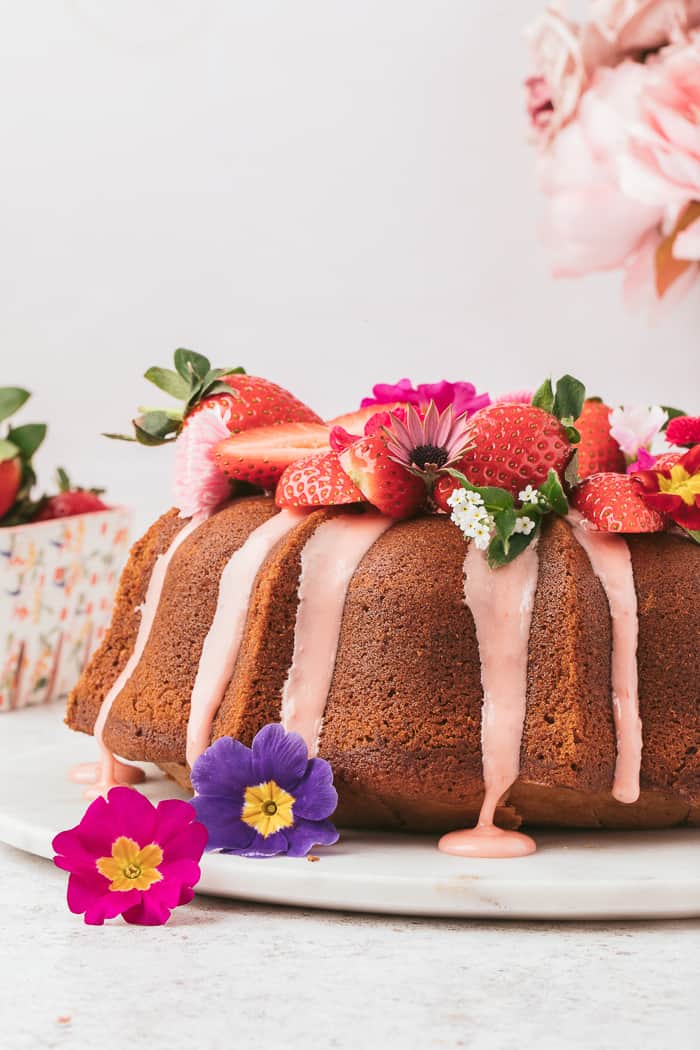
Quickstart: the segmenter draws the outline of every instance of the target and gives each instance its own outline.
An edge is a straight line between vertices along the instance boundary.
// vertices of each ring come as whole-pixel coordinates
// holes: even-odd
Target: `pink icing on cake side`
[[[287,730],[299,733],[305,740],[311,756],[316,754],[324,711],[333,675],[344,606],[349,584],[358,565],[372,545],[394,523],[391,519],[372,513],[361,515],[342,515],[321,524],[307,542],[302,552],[292,663],[283,690],[281,720]]]
[[[571,514],[569,518],[574,536],[587,554],[593,571],[600,581],[608,600],[612,624],[612,692],[613,712],[617,743],[617,755],[612,793],[616,800],[628,804],[637,801],[640,791],[640,772],[643,743],[642,724],[639,712],[637,652],[638,636],[638,610],[631,558],[628,545],[622,536],[586,528],[579,514]]]
[[[173,557],[180,546],[206,518],[207,514],[203,513],[192,518],[176,535],[167,550],[156,559],[148,585],[145,600],[141,608],[141,618],[133,650],[125,666],[104,698],[94,728],[94,735],[100,751],[99,771],[91,786],[84,791],[85,798],[92,799],[105,794],[113,787],[123,782],[119,778],[119,771],[115,765],[116,759],[104,742],[104,729],[113,703],[132,675],[140,660],[148,640],[156,614],[167,572]]]
[[[221,576],[215,615],[204,643],[192,695],[187,731],[187,760],[190,767],[209,745],[212,723],[232,675],[242,640],[252,589],[260,568],[277,543],[305,516],[303,511],[284,510],[269,519],[253,531],[242,546],[230,558]]]
[[[489,569],[486,554],[470,542],[464,565],[464,597],[474,619],[480,659],[483,694],[482,719],[482,757],[485,794],[476,828],[449,833],[441,838],[438,846],[443,852],[480,857],[512,857],[526,855],[535,851],[535,843],[529,836],[497,828],[494,824],[495,810],[500,800],[518,777],[520,765],[520,750],[526,707],[528,649],[531,619],[538,576],[537,540],[534,540],[519,556],[509,563],[496,569]]]

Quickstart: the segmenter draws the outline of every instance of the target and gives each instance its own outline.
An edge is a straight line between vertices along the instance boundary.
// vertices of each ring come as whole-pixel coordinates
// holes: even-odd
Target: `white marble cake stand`
[[[537,833],[539,849],[534,856],[513,860],[472,860],[441,855],[430,837],[367,833],[345,833],[336,847],[317,851],[318,863],[288,859],[254,860],[206,854],[198,893],[286,905],[426,916],[558,919],[614,919],[689,917],[700,916],[700,828],[646,833]],[[75,763],[95,759],[94,740],[71,732],[63,725],[61,704],[0,714],[0,841],[41,856],[51,857],[51,841],[56,831],[76,825],[85,807],[80,787],[67,780],[67,770]],[[152,800],[183,794],[152,767],[143,790]]]

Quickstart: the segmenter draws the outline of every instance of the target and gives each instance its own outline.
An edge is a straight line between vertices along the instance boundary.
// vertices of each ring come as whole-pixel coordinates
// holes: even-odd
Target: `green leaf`
[[[666,412],[668,417],[660,430],[665,431],[670,421],[675,418],[687,415],[685,411],[668,406],[660,406]]]
[[[146,414],[133,421],[136,437],[140,443],[151,446],[165,443],[170,435],[177,433],[180,428],[178,423],[170,418],[165,412],[153,411]]]
[[[0,422],[14,414],[27,401],[30,396],[29,392],[21,388],[10,387],[0,388]]]
[[[693,539],[696,543],[700,544],[700,530],[685,530],[691,539]]]
[[[507,550],[501,537],[496,533],[489,544],[487,557],[489,566],[495,568],[507,564],[524,551],[527,546],[531,543],[539,531],[539,525],[527,536],[522,533],[514,534],[510,537]]]
[[[445,472],[454,477],[466,490],[478,493],[482,498],[486,507],[489,511],[496,512],[514,507],[513,495],[507,490],[493,486],[478,487],[469,482],[463,474],[453,468],[446,468]]]
[[[514,509],[509,508],[501,511],[494,515],[494,519],[497,535],[501,537],[506,552],[508,551],[509,541],[513,533],[516,521],[516,513]]]
[[[20,453],[20,449],[10,441],[5,439],[0,439],[0,462],[2,462],[16,458]]]
[[[24,424],[26,425],[10,429],[7,436],[10,441],[18,447],[24,460],[30,460],[45,438],[47,431],[47,426],[44,424]]]
[[[206,357],[194,351],[182,348],[178,348],[174,354],[174,362],[176,370],[183,379],[187,381],[190,387],[194,384],[194,380],[202,380],[210,370],[210,362]]]
[[[103,436],[112,440],[117,440],[129,442],[136,442],[137,439],[133,436],[121,434],[105,432],[102,432],[101,436]]]
[[[573,425],[569,424],[565,425],[565,429],[569,442],[574,445],[580,443],[581,439],[581,434]]]
[[[180,401],[185,401],[189,398],[191,389],[189,383],[178,372],[168,369],[155,366],[150,368],[145,372],[144,377],[166,393]]]
[[[546,480],[538,489],[542,496],[546,499],[548,507],[558,514],[564,516],[568,513],[569,508],[567,499],[557,474],[553,469],[550,469]]]
[[[70,490],[71,486],[69,477],[64,468],[58,466],[56,474],[58,484],[60,492],[66,492]]]
[[[551,381],[548,377],[536,391],[531,402],[535,407],[538,407],[549,413],[553,413],[555,399]]]
[[[557,382],[553,408],[553,414],[565,422],[571,421],[573,423],[580,416],[585,398],[585,386],[577,379],[567,374],[560,378]]]

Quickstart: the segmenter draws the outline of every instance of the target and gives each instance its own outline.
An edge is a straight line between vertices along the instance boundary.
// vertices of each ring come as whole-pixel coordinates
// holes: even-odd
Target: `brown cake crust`
[[[640,616],[640,703],[644,729],[641,797],[633,806],[616,802],[610,794],[615,760],[610,678],[611,624],[607,600],[584,552],[563,520],[548,521],[539,542],[539,571],[529,647],[527,699],[519,778],[496,815],[502,825],[534,824],[591,827],[659,827],[700,820],[699,732],[700,610],[695,597],[700,569],[700,547],[671,535],[630,538]],[[463,600],[464,539],[446,517],[432,516],[394,524],[368,551],[351,581],[343,613],[337,657],[321,737],[320,754],[331,761],[340,795],[339,824],[437,832],[475,820],[482,799],[480,663],[473,619]],[[203,644],[215,612],[220,576],[225,564],[253,530],[277,511],[270,498],[249,496],[219,511],[184,541],[172,559],[149,641],[134,675],[115,702],[107,722],[106,741],[122,758],[155,761],[183,785],[190,784],[184,759],[189,700]],[[249,744],[259,727],[280,717],[282,688],[291,663],[302,549],[312,533],[338,509],[310,512],[273,548],[255,582],[238,659],[211,736],[232,735]],[[69,701],[68,724],[90,733],[102,698],[126,662],[138,629],[138,613],[157,554],[165,551],[182,522],[171,511],[136,544],[121,583],[112,627]]]

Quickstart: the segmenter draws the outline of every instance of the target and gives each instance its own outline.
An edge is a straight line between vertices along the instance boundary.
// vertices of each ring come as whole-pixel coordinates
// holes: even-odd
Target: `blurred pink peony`
[[[620,159],[620,180],[624,192],[636,200],[660,207],[682,209],[691,201],[700,199],[700,37],[687,47],[680,49],[670,49],[666,55],[662,52],[657,60],[645,67],[646,75],[639,102],[640,120],[632,129],[627,147]],[[699,232],[686,230],[683,236],[685,242],[697,243]]]
[[[591,23],[620,56],[652,50],[670,43],[686,42],[689,30],[700,24],[700,0],[593,0],[591,7]]]
[[[530,46],[532,74],[525,82],[527,108],[534,137],[542,145],[548,145],[557,133],[575,114],[581,97],[595,68],[608,60],[613,51],[594,26],[582,26],[564,16],[558,5],[551,4],[526,30],[525,34]]]
[[[599,68],[580,102],[577,117],[561,130],[548,151],[540,155],[539,172],[541,186],[549,200],[543,228],[543,237],[551,259],[553,272],[558,276],[572,276],[618,268],[640,247],[650,231],[657,227],[663,216],[663,205],[630,199],[621,189],[618,177],[618,158],[626,144],[630,126],[639,118],[638,99],[648,76],[647,67],[626,60],[615,68]]]

